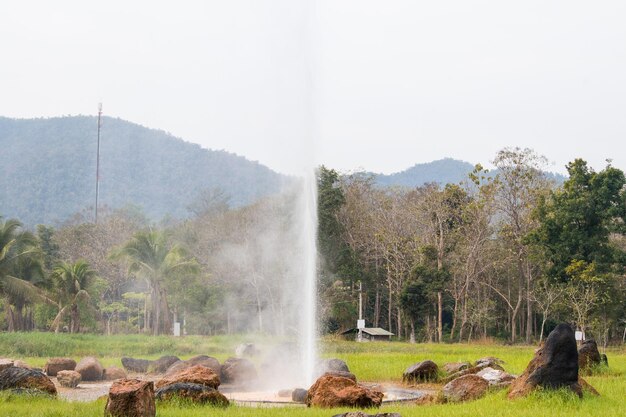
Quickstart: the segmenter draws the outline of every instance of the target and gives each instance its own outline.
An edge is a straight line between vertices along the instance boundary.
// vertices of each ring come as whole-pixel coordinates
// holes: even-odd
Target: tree
[[[62,262],[55,267],[52,274],[52,278],[58,299],[59,311],[51,326],[58,332],[61,324],[68,313],[70,320],[69,333],[80,333],[81,320],[80,315],[80,305],[88,302],[92,299],[92,294],[98,276],[96,271],[92,269],[88,263],[82,260],[79,260],[73,263]]]
[[[162,231],[150,230],[136,233],[128,242],[111,253],[114,259],[125,259],[128,263],[129,274],[145,280],[149,288],[152,312],[152,326],[153,334],[157,335],[170,330],[170,312],[167,300],[167,293],[164,286],[166,280],[174,275],[195,274],[199,272],[199,266],[195,259],[188,257],[187,253],[180,245],[169,245],[167,234]]]

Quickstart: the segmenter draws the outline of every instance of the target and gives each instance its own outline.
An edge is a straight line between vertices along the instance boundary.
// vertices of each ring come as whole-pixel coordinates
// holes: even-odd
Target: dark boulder
[[[433,361],[427,360],[412,365],[406,369],[403,375],[403,382],[408,383],[422,382],[433,381],[437,380],[438,376],[438,367]]]
[[[59,371],[71,371],[75,370],[77,364],[73,359],[67,358],[50,358],[46,363],[44,367],[44,372],[49,376],[56,376]]]
[[[485,395],[489,387],[489,383],[484,379],[476,375],[471,374],[469,375],[465,375],[450,382],[443,387],[442,394],[446,401],[453,402],[458,402],[472,400],[480,398]]]
[[[154,396],[154,386],[152,381],[143,381],[135,379],[123,379],[114,382],[110,389],[104,413],[106,417],[155,417],[156,411]]]
[[[590,374],[594,368],[602,364],[602,359],[598,349],[597,344],[594,339],[588,339],[583,342],[581,347],[578,351],[578,361],[579,371],[588,374]]]
[[[307,396],[308,392],[306,389],[298,388],[297,388],[292,391],[291,395],[292,401],[299,403],[305,403]]]
[[[523,374],[513,381],[508,395],[510,399],[526,396],[538,387],[549,389],[568,388],[582,397],[582,387],[579,382],[578,367],[578,354],[574,332],[568,324],[560,324],[549,334],[544,346],[538,349]]]
[[[148,372],[152,373],[161,374],[166,372],[170,366],[176,363],[181,361],[179,357],[173,356],[163,356],[158,359],[150,363],[148,367]]]
[[[76,366],[75,371],[80,373],[83,381],[98,381],[102,380],[104,369],[103,367],[97,359],[93,357],[86,357],[82,358]]]
[[[148,368],[152,361],[144,359],[138,359],[127,357],[121,357],[121,361],[124,368],[127,372],[144,373],[148,372]]]
[[[219,387],[221,381],[219,376],[212,369],[199,365],[198,365],[185,369],[177,373],[166,376],[155,384],[157,388],[177,383],[190,383],[204,385],[216,389]]]
[[[306,401],[307,406],[312,406],[325,408],[344,407],[352,407],[365,408],[378,407],[382,404],[383,393],[379,391],[369,389],[359,385],[351,379],[329,375],[324,375],[317,380],[308,390]]]
[[[229,400],[221,393],[217,390],[211,387],[205,385],[193,383],[174,383],[157,389],[156,394],[156,399],[162,401],[167,401],[173,399],[181,399],[200,404],[212,404],[210,405],[225,407],[229,405]]]
[[[331,371],[350,372],[349,368],[346,362],[340,359],[334,358],[330,358],[332,359],[328,359],[322,360],[319,364],[319,368],[322,374]]]
[[[194,366],[199,365],[204,366],[211,369],[219,375],[221,371],[221,365],[217,359],[209,356],[204,355],[200,355],[191,358],[185,361],[180,361],[173,364],[166,370],[165,375],[167,376],[176,373]]]
[[[225,383],[244,385],[257,380],[258,375],[253,363],[247,359],[239,358],[229,358],[221,365],[221,380]]]
[[[57,395],[57,390],[52,381],[42,372],[37,370],[22,368],[11,366],[0,371],[0,391],[5,390],[37,390],[52,395]]]

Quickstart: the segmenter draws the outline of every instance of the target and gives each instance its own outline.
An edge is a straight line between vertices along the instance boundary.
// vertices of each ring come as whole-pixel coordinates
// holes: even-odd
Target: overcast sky
[[[611,157],[615,166],[626,169],[626,1],[500,1],[286,0],[152,1],[144,0],[99,2],[62,0],[49,1],[5,0],[0,3],[0,115],[18,118],[96,113],[97,103],[103,101],[105,114],[163,130],[208,148],[229,150],[285,173],[299,173],[303,165],[319,162],[343,171],[361,168],[378,172],[396,172],[418,163],[446,157],[486,163],[504,146],[531,147],[554,162],[553,170],[562,171],[566,161],[583,156],[598,170]]]

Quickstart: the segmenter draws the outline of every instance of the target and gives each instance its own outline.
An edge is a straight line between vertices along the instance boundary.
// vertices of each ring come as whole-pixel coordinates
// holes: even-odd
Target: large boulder
[[[472,400],[480,398],[485,395],[490,384],[484,379],[476,375],[471,374],[462,376],[446,384],[442,390],[442,394],[446,401],[452,402],[456,402]]]
[[[124,368],[127,372],[144,373],[148,372],[148,368],[152,362],[152,361],[144,359],[138,359],[127,357],[121,357],[121,361]]]
[[[204,385],[216,389],[219,387],[221,381],[219,376],[211,369],[201,365],[197,365],[190,368],[185,369],[177,373],[166,376],[155,384],[157,388],[158,388],[177,383],[190,383]]]
[[[191,367],[198,365],[204,366],[212,369],[215,373],[219,375],[221,371],[221,365],[217,359],[209,356],[203,355],[199,355],[189,359],[185,361],[180,361],[173,364],[166,370],[165,374],[166,376],[174,374]]]
[[[103,379],[109,381],[111,381],[119,379],[124,379],[128,378],[126,373],[123,369],[116,367],[109,367],[104,369],[103,375]]]
[[[559,324],[549,335],[543,347],[539,348],[523,373],[513,381],[508,395],[510,399],[526,396],[538,387],[549,389],[568,388],[582,397],[582,386],[579,382],[578,367],[578,354],[574,332],[568,324]]]
[[[105,416],[116,417],[155,417],[156,411],[154,396],[154,386],[152,381],[143,381],[135,379],[123,379],[114,382],[110,389],[109,394],[105,408]]]
[[[342,407],[352,407],[365,408],[378,407],[382,404],[383,393],[375,390],[371,390],[359,385],[351,379],[329,375],[324,375],[317,380],[308,390],[306,401],[307,406],[311,406],[327,408]]]
[[[93,357],[86,357],[81,359],[75,368],[75,371],[79,372],[83,381],[98,381],[102,380],[104,369],[103,367],[97,359]]]
[[[593,339],[588,339],[583,342],[581,347],[578,351],[578,361],[579,371],[588,374],[590,374],[594,368],[602,364],[602,359],[595,340]]]
[[[0,391],[5,390],[34,390],[53,395],[57,394],[56,388],[50,378],[40,371],[36,370],[15,367],[11,366],[0,371]]]
[[[306,389],[298,388],[297,388],[292,391],[291,396],[293,402],[300,403],[305,403],[307,396],[308,392]]]
[[[178,398],[201,404],[208,404],[225,407],[229,405],[229,400],[221,393],[215,389],[205,385],[193,383],[174,383],[158,388],[156,392],[156,399],[158,400],[165,401]]]
[[[64,371],[68,370],[71,371],[75,370],[77,364],[73,359],[67,358],[62,358],[56,357],[58,358],[50,358],[46,363],[44,367],[44,372],[49,376],[56,376],[59,371]]]
[[[427,360],[414,364],[407,368],[403,374],[403,382],[407,383],[424,382],[429,381],[433,381],[437,380],[438,374],[438,366],[433,361]]]
[[[173,356],[163,356],[158,359],[150,363],[148,367],[148,372],[152,373],[161,374],[166,372],[170,366],[176,363],[181,361],[179,357]]]
[[[228,383],[240,385],[244,385],[254,381],[257,379],[258,375],[253,363],[246,359],[240,358],[229,358],[221,365],[221,378],[224,383]]]
[[[75,371],[71,370],[63,370],[58,372],[57,372],[56,376],[57,380],[61,386],[69,388],[76,388],[81,381],[81,374]]]

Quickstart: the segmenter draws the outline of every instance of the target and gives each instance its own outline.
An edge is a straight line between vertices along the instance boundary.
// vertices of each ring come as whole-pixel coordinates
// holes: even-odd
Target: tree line
[[[543,338],[557,321],[567,321],[604,342],[626,336],[625,278],[626,252],[626,180],[623,172],[609,164],[597,173],[579,158],[567,165],[569,178],[560,184],[545,174],[545,159],[528,149],[500,150],[493,162],[497,170],[492,174],[479,165],[459,184],[426,184],[417,188],[377,186],[372,176],[363,173],[341,174],[325,167],[318,168],[319,313],[322,333],[332,333],[354,327],[358,313],[359,283],[363,289],[364,317],[368,326],[388,328],[399,338],[413,341],[454,342],[488,338],[529,342]],[[174,322],[181,322],[186,332],[206,335],[246,332],[285,334],[296,332],[299,301],[295,295],[301,273],[297,266],[299,230],[293,227],[299,215],[297,186],[244,207],[231,207],[227,193],[219,189],[204,189],[188,208],[189,219],[164,218],[159,224],[150,223],[138,208],[102,209],[98,224],[92,223],[89,212],[80,213],[58,227],[39,225],[34,231],[25,230],[16,219],[0,219],[0,328],[10,331],[45,330],[49,331],[170,334]]]

